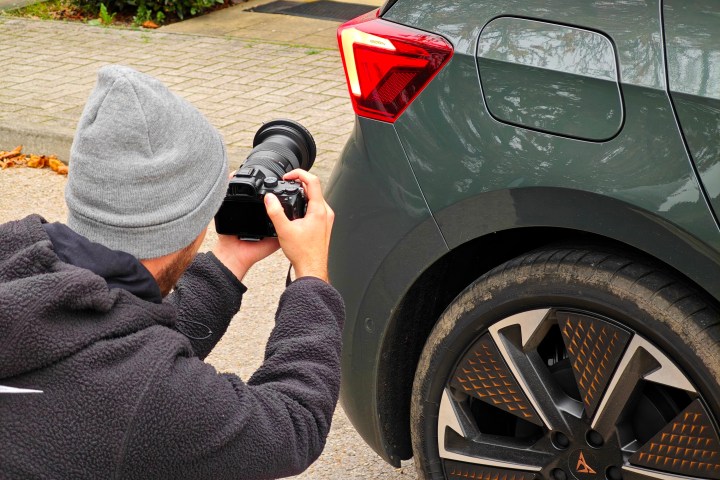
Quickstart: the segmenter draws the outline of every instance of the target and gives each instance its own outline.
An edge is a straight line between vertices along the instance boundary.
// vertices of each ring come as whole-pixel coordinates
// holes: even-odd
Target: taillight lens
[[[341,25],[338,30],[338,40],[350,94],[355,112],[361,116],[388,122],[394,122],[422,90],[451,58],[453,51],[451,44],[440,36],[396,24],[377,17],[377,10]]]

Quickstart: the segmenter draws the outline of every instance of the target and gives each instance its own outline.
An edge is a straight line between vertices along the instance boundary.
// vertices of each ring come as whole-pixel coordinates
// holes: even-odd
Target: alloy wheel
[[[437,425],[437,444],[446,479],[519,480],[543,479],[562,480],[667,480],[720,479],[720,444],[716,420],[692,378],[648,338],[617,321],[589,311],[565,308],[543,308],[512,315],[490,326],[459,356],[440,398]]]

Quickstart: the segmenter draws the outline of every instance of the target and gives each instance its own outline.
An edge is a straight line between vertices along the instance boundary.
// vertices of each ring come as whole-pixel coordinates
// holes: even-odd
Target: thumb
[[[269,217],[276,229],[280,228],[281,229],[290,221],[285,214],[284,210],[280,202],[275,195],[271,193],[267,193],[264,198],[265,207]]]

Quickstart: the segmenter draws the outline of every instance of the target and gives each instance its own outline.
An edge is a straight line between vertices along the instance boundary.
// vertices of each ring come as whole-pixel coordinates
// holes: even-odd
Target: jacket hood
[[[158,324],[173,326],[175,319],[175,308],[167,303],[157,304],[145,301],[121,289],[109,289],[105,279],[88,270],[63,262],[54,251],[52,243],[42,226],[45,220],[39,216],[33,215],[24,219],[0,225],[0,380],[45,367],[73,355],[99,340],[121,336]]]

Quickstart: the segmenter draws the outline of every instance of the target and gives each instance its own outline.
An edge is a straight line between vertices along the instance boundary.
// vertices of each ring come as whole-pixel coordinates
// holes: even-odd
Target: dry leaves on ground
[[[49,168],[60,175],[68,175],[68,167],[54,155],[47,156],[43,155],[25,154],[22,153],[22,144],[11,151],[0,151],[0,169],[4,170],[5,168],[15,167],[44,168]]]

